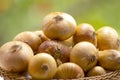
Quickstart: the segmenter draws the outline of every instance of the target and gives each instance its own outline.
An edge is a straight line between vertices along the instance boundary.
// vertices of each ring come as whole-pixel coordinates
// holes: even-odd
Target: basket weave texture
[[[115,70],[117,71],[113,71],[100,76],[88,77],[81,78],[77,79],[71,79],[74,80],[120,80],[120,70]],[[26,75],[21,74],[8,72],[4,70],[0,67],[0,76],[4,78],[4,80],[34,80],[30,78],[25,76]],[[52,79],[55,80],[57,79]],[[61,79],[60,78],[60,80],[61,80]]]

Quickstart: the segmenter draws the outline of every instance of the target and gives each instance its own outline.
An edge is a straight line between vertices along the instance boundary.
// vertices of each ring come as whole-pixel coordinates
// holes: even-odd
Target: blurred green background
[[[85,22],[90,24],[93,25],[96,30],[101,27],[104,26],[110,26],[115,28],[119,34],[120,36],[120,31],[119,27],[120,23],[120,0],[0,0],[0,46],[6,42],[11,40],[19,33],[23,31],[31,31],[40,30],[41,28],[41,23],[44,16],[51,12],[58,11],[66,12],[74,17],[78,25],[79,24]]]

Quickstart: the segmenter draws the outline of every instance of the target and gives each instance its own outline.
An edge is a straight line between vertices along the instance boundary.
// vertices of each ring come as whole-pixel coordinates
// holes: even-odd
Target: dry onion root
[[[57,70],[56,75],[53,77],[56,79],[77,79],[83,77],[84,77],[84,73],[81,67],[78,65],[74,63],[68,62],[69,63],[64,63],[59,66]]]
[[[0,53],[0,67],[1,67],[5,70],[13,72],[19,72],[26,71],[28,67],[28,63],[33,56],[33,52],[30,46],[29,46],[25,43],[18,41],[12,41],[8,42],[1,46]]]
[[[50,13],[44,17],[42,24],[42,28],[44,33],[48,38],[58,40],[65,40],[69,38],[75,33],[76,23],[76,22],[72,16],[66,13],[62,12],[52,12],[54,13]]]

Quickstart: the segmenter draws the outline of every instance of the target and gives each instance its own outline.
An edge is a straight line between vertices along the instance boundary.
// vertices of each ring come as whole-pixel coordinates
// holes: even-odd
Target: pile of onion
[[[18,73],[29,73],[24,77],[29,77],[28,76],[34,80],[38,80],[65,79],[80,79],[83,77],[96,76],[101,75],[107,73],[107,69],[108,71],[119,70],[120,68],[120,40],[117,31],[113,28],[108,26],[104,26],[96,31],[92,25],[87,23],[82,23],[77,26],[76,23],[75,19],[69,14],[62,12],[52,12],[47,15],[43,18],[42,25],[42,30],[30,31],[25,31],[18,34],[14,37],[12,41],[6,43],[0,47],[0,68],[1,68],[6,71],[13,73],[13,74],[17,72]]]

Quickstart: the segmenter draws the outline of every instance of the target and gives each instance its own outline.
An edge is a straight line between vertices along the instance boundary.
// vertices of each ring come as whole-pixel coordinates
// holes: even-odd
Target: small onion
[[[30,31],[25,31],[23,32],[22,32],[15,36],[16,37],[12,40],[17,41],[21,41],[26,43],[34,50],[32,51],[36,51],[38,48],[38,47],[42,42],[40,38],[34,33]]]
[[[81,67],[74,63],[68,62],[69,63],[64,63],[59,66],[55,75],[54,78],[59,79],[75,79],[79,78],[84,77],[84,73]]]
[[[41,53],[37,54],[30,60],[28,68],[28,71],[33,78],[35,79],[44,80],[48,80],[52,79],[55,74],[57,69],[57,65],[55,59],[50,55],[46,53]]]
[[[1,46],[0,53],[0,66],[5,70],[13,72],[21,72],[27,70],[28,66],[28,63],[33,56],[33,52],[30,46],[29,46],[25,43],[18,41],[11,41],[9,42],[8,42]]]
[[[97,61],[97,54],[98,50],[96,48],[92,43],[84,41],[85,42],[80,42],[75,45],[72,49],[71,53],[70,54],[70,61],[75,63],[82,67],[82,69],[86,72],[87,71],[96,65]]]
[[[43,20],[42,24],[42,28],[44,33],[48,38],[58,40],[65,40],[69,38],[75,33],[76,23],[76,22],[72,16],[66,13],[62,12],[53,12],[51,13],[46,16],[45,17]]]
[[[71,49],[71,48],[67,46],[56,41],[47,41],[43,42],[40,46],[39,45],[38,52],[45,52],[50,54],[55,58],[58,63],[58,66],[61,61],[61,63],[68,62],[69,61],[69,57]]]
[[[106,70],[102,67],[100,66],[96,66],[94,67],[88,71],[87,75],[88,77],[91,76],[95,76],[102,75],[106,73]]]

